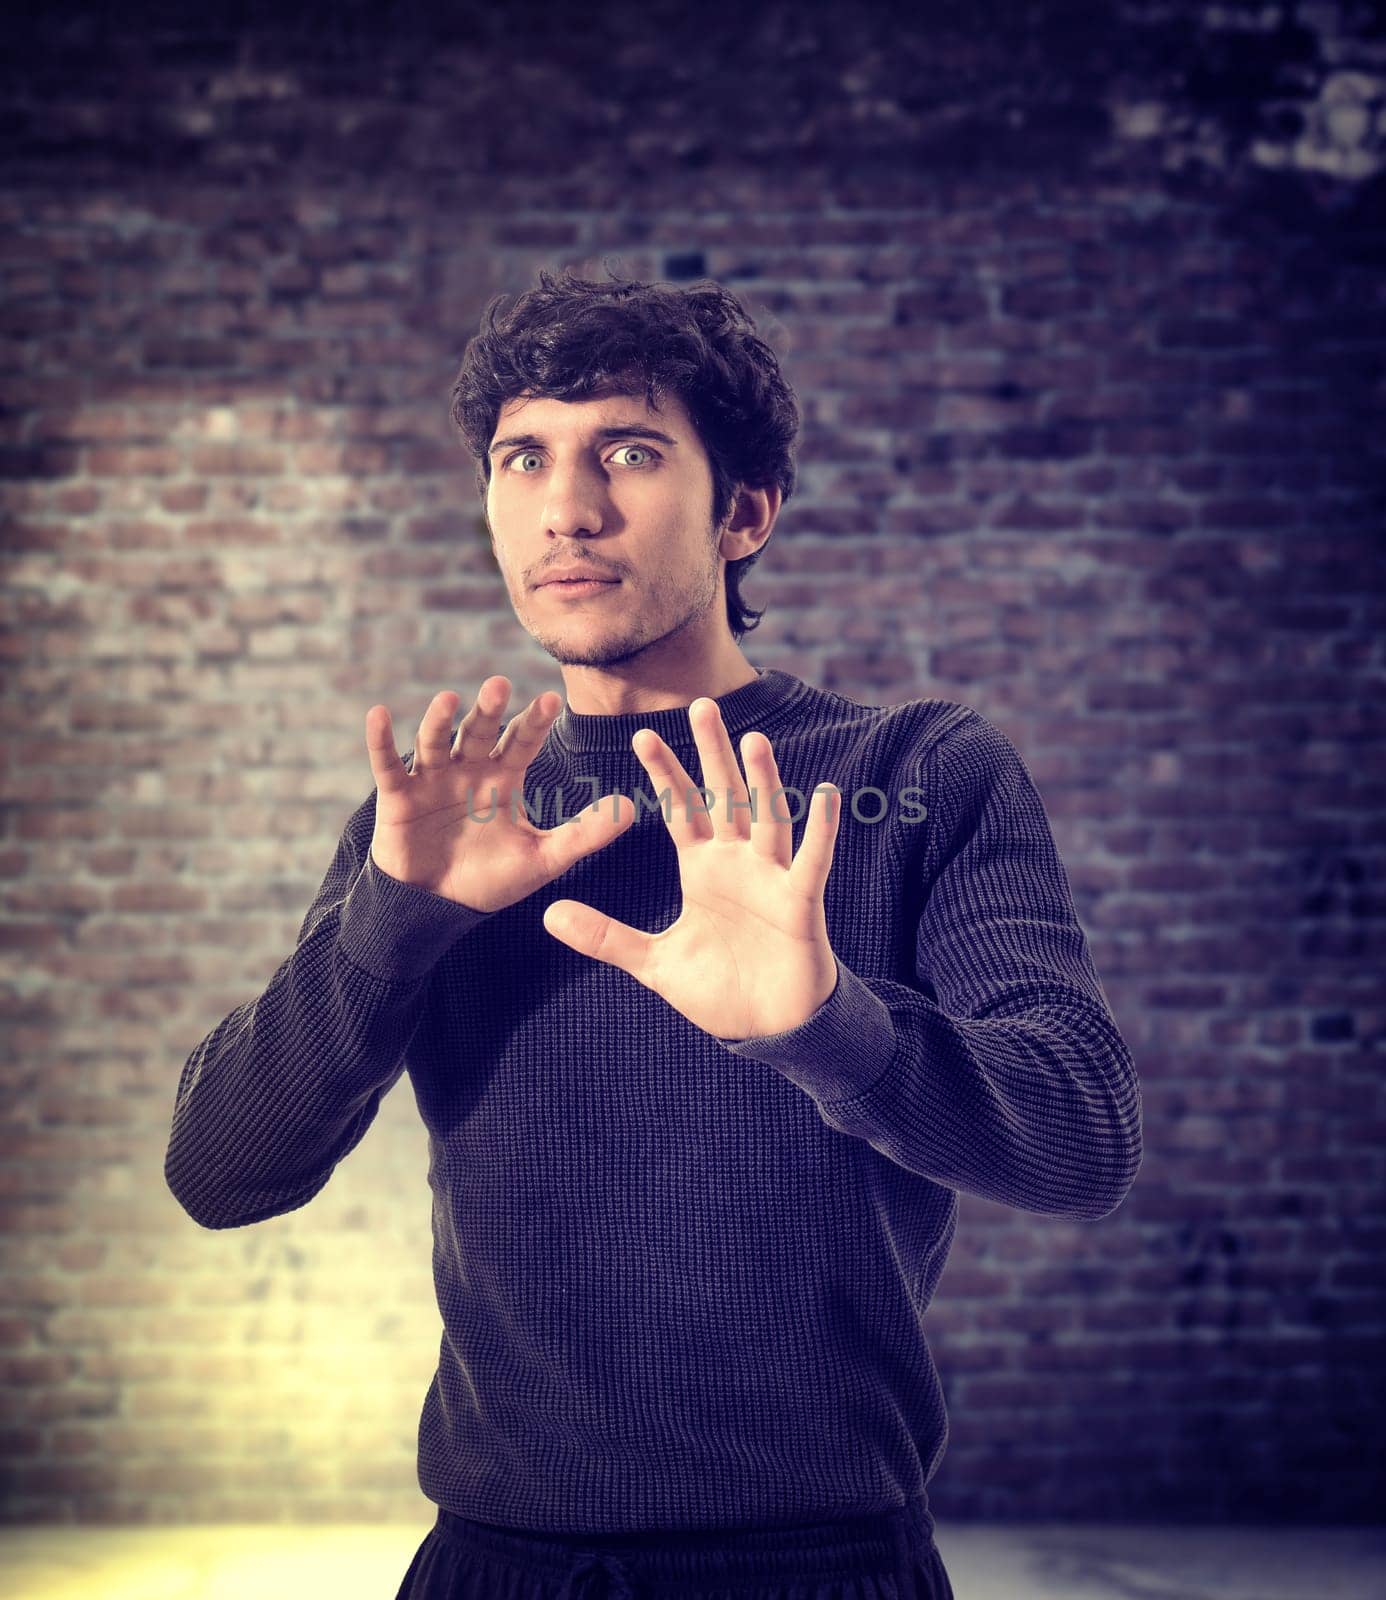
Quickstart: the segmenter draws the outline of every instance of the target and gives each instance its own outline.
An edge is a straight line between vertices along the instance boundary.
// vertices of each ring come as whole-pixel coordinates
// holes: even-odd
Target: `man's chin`
[[[557,663],[562,666],[606,668],[620,665],[636,658],[648,647],[648,641],[638,643],[628,638],[601,638],[580,640],[559,639],[531,634],[537,644]]]
[[[591,648],[575,650],[571,647],[545,647],[546,651],[556,663],[562,666],[602,668],[612,668],[635,659],[642,653],[641,648],[630,649],[618,648],[609,649]]]

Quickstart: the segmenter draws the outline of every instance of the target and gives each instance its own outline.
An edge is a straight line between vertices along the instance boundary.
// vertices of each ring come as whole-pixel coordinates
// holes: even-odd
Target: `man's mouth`
[[[592,593],[618,586],[620,580],[568,579],[566,580],[553,580],[541,586],[547,590],[572,595],[578,595]]]

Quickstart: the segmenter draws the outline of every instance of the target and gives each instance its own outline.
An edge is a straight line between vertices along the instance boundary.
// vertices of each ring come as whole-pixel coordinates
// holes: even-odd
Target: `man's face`
[[[550,399],[514,399],[502,408],[490,450],[491,474],[485,505],[492,542],[518,621],[560,665],[611,666],[682,630],[698,633],[710,625],[727,632],[717,532],[712,522],[711,466],[685,407],[676,396],[667,396],[660,411],[651,410],[643,396],[612,395],[573,403]],[[567,566],[593,569],[614,582],[586,591],[544,582]],[[641,436],[639,429],[652,430],[664,437]]]

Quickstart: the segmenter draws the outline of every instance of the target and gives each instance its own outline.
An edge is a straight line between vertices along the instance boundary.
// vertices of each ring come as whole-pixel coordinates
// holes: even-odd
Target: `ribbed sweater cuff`
[[[455,941],[490,915],[396,879],[380,870],[368,853],[365,866],[356,879],[340,912],[338,940],[342,952],[358,967],[384,981],[412,980],[427,973]]]
[[[889,1007],[851,970],[838,959],[836,987],[822,1005],[798,1027],[778,1033],[724,1044],[729,1053],[773,1066],[823,1106],[856,1098],[874,1086],[890,1069],[898,1043]]]

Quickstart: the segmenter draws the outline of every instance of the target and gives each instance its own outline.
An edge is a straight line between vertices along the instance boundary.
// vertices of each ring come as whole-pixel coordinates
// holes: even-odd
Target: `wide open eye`
[[[636,451],[641,453],[652,460],[655,454],[646,446],[642,444],[628,444],[619,446],[615,454],[627,451]]]

